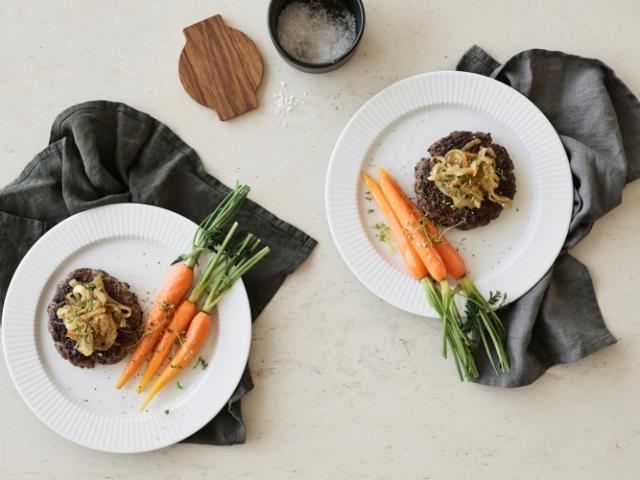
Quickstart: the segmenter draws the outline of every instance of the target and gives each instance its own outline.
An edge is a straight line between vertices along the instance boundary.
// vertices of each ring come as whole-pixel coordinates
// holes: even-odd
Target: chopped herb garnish
[[[396,250],[394,245],[392,236],[390,234],[390,228],[384,223],[377,223],[371,227],[376,233],[375,235],[378,240],[385,243],[389,246],[390,252],[393,256],[396,252]]]
[[[382,223],[376,223],[372,228],[376,233],[376,238],[382,242],[386,242],[388,238],[389,234],[389,228],[386,224]]]
[[[170,412],[170,410],[169,409],[165,409],[164,412],[164,413],[168,415]]]
[[[183,387],[178,380],[176,383],[178,389],[183,389]]]
[[[375,209],[368,209],[368,213],[370,213],[370,214],[375,212]]]
[[[420,230],[427,240],[425,242],[425,247],[430,247],[432,242],[437,244],[442,243],[443,239],[443,234],[432,235],[429,230],[429,225],[428,220],[423,215],[418,222]]]
[[[160,303],[161,310],[166,312],[175,310],[175,304],[170,303],[164,300]]]
[[[366,191],[364,196],[365,200],[370,201],[374,200],[373,199],[373,196],[371,192],[370,191]]]
[[[204,370],[205,369],[208,367],[208,362],[204,361],[206,360],[200,356],[199,356],[196,362],[192,368],[195,368],[199,366]]]
[[[408,226],[404,228],[405,233],[410,241],[413,241],[413,237],[411,232],[409,228],[409,226]]]

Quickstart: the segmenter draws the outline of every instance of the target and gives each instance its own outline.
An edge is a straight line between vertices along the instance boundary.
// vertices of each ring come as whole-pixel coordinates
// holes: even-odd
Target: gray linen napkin
[[[206,172],[197,154],[166,126],[148,115],[120,103],[94,101],[73,106],[59,114],[53,125],[49,145],[30,162],[15,181],[0,191],[0,312],[12,276],[21,259],[38,238],[60,221],[83,210],[112,203],[129,202],[156,205],[176,212],[199,223],[230,190]],[[271,253],[243,278],[250,299],[252,318],[256,318],[275,294],[287,276],[296,270],[312,251],[317,242],[248,199],[236,216],[240,224],[239,236],[250,230],[271,247]],[[221,445],[245,442],[245,427],[242,419],[240,399],[253,388],[248,366],[237,388],[225,408],[206,426],[185,441]]]
[[[586,267],[567,252],[586,236],[597,219],[620,204],[624,185],[640,177],[640,103],[613,71],[600,61],[557,52],[541,50],[530,50],[520,53],[501,65],[478,46],[473,46],[463,55],[456,69],[492,77],[510,86],[526,96],[545,114],[559,134],[568,156],[574,184],[574,200],[572,220],[563,250],[550,270],[529,292],[500,312],[508,331],[507,345],[512,365],[512,372],[494,377],[485,357],[480,361],[482,369],[480,383],[506,387],[522,386],[534,381],[553,365],[576,361],[617,341],[606,328],[596,299],[590,275]]]

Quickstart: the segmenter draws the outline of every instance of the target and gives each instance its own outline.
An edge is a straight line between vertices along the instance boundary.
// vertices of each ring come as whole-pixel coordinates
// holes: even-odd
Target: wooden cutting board
[[[258,107],[256,92],[261,82],[263,73],[263,65],[261,57],[253,41],[243,33],[226,25],[219,14],[187,27],[183,31],[187,40],[179,59],[179,74],[182,85],[189,95],[197,102],[205,106],[216,110],[220,119],[225,121]]]

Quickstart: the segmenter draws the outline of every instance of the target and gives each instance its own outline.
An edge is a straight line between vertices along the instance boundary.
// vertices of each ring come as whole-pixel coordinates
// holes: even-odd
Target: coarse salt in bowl
[[[281,56],[292,66],[308,73],[324,73],[335,69],[347,62],[355,53],[363,33],[365,20],[364,8],[361,0],[272,0],[269,7],[269,31],[273,42]]]

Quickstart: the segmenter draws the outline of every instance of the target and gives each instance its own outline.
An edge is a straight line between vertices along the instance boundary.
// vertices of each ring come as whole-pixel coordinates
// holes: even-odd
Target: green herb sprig
[[[467,317],[467,328],[476,333],[495,373],[498,374],[510,371],[510,363],[505,348],[505,328],[496,311],[503,306],[506,301],[506,294],[499,291],[490,293],[488,300],[479,292],[469,277],[465,275],[459,281],[459,285],[467,299],[465,310]]]

